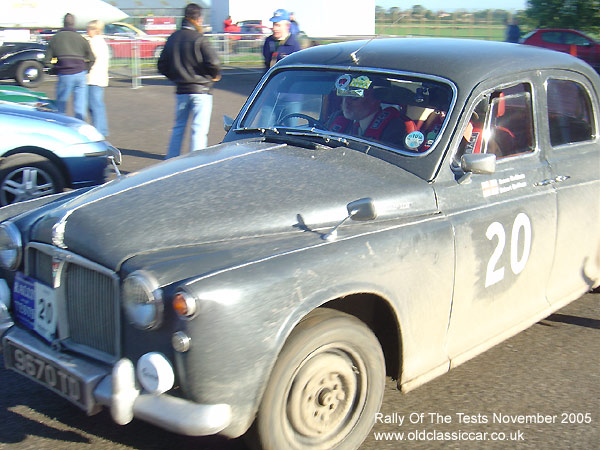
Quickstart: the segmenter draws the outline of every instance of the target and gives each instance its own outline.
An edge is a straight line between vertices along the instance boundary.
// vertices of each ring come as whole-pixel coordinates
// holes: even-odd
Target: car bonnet
[[[370,197],[375,201],[379,220],[402,215],[426,214],[436,212],[435,196],[429,184],[396,166],[354,150],[340,148],[314,150],[264,142],[255,139],[223,144],[162,163],[124,177],[92,190],[57,208],[39,221],[31,236],[33,240],[59,245],[114,269],[131,256],[148,251],[284,233],[298,233],[299,216],[310,229],[331,226],[346,217],[346,204],[359,198]]]

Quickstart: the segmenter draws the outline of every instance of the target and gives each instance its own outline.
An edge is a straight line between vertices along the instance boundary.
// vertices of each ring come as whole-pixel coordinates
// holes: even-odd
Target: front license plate
[[[71,401],[86,410],[88,410],[84,393],[84,383],[80,378],[72,374],[44,358],[33,354],[26,350],[13,344],[12,342],[7,342],[5,362],[6,367],[14,370],[41,384]]]
[[[18,321],[30,329],[36,332],[49,342],[55,338],[56,332],[57,321],[56,298],[54,289],[36,280],[18,272],[15,277],[13,289],[13,298],[15,314]]]

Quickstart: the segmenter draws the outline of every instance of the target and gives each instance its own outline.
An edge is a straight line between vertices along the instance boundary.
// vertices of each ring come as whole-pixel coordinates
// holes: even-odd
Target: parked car
[[[576,30],[564,29],[540,29],[530,32],[521,39],[521,43],[531,45],[547,48],[558,51],[569,53],[582,59],[595,68],[596,71],[600,72],[600,43],[580,32]]]
[[[243,21],[237,22],[237,25],[240,29],[240,34],[242,34],[242,39],[249,40],[254,40],[263,39],[272,34],[272,30],[268,27],[263,25],[262,20],[245,20]]]
[[[158,58],[163,50],[166,39],[163,37],[150,35],[136,27],[126,23],[116,22],[111,24],[106,24],[104,29],[105,39],[109,46],[111,57],[122,58],[131,58],[139,51],[139,58]]]
[[[0,46],[0,79],[13,79],[21,86],[35,87],[43,81],[45,72],[43,61],[46,48],[45,44],[29,42],[16,42],[14,43],[5,43]]]
[[[228,132],[221,144],[157,164],[84,193],[56,198],[42,206],[0,208],[0,261],[2,278],[0,320],[5,366],[63,396],[90,414],[105,406],[119,425],[138,418],[173,432],[194,436],[219,434],[232,438],[246,433],[256,446],[268,449],[357,449],[370,431],[383,400],[385,375],[395,378],[400,389],[412,390],[542,319],[600,284],[600,77],[584,62],[567,54],[501,42],[422,38],[352,41],[315,47],[287,56],[264,75],[235,120],[227,119]],[[349,104],[362,113],[350,119]]]
[[[55,103],[44,93],[40,92],[36,92],[21,86],[0,85],[0,104],[5,102],[14,103],[36,107],[38,109],[56,110]]]
[[[66,188],[75,188],[92,186],[104,183],[109,156],[120,158],[119,151],[110,145],[94,127],[80,120],[57,113],[9,102],[0,102],[0,134],[3,138],[0,142],[0,206],[37,198],[46,195],[61,192]]]

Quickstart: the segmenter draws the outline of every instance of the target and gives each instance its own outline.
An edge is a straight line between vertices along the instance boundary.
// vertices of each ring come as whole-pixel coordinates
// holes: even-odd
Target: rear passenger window
[[[583,86],[576,82],[568,80],[549,79],[547,84],[548,116],[550,132],[550,138],[552,146],[557,146],[565,144],[580,142],[594,139],[594,121],[591,101],[587,92]]]

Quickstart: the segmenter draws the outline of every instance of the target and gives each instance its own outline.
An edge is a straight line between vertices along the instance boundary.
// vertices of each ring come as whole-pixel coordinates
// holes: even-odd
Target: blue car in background
[[[66,188],[75,188],[86,187],[102,184],[105,180],[111,159],[118,163],[121,157],[119,150],[113,147],[93,126],[82,121],[65,115],[27,105],[0,101],[0,190],[0,206],[61,192]]]

